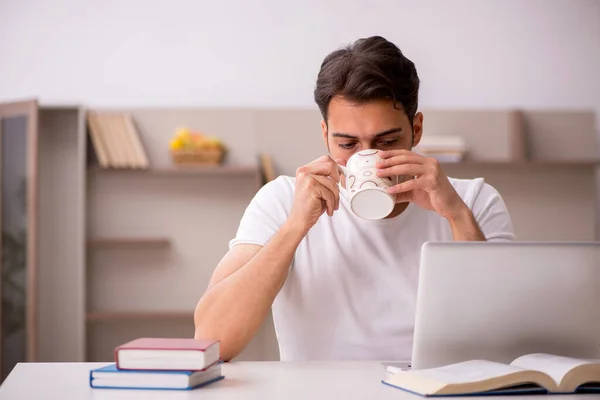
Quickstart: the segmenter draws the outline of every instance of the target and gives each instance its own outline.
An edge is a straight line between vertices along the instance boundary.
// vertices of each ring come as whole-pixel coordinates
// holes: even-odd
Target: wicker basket
[[[186,165],[218,165],[222,163],[225,153],[222,149],[198,149],[194,150],[183,150],[171,151],[172,158],[175,164]]]

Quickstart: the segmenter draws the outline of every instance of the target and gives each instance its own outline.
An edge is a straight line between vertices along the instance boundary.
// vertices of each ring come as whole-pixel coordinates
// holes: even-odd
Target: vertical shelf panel
[[[84,266],[85,254],[84,231],[85,211],[85,138],[82,129],[82,110],[76,107],[65,107],[61,108],[41,108],[40,113],[40,145],[39,160],[40,164],[39,217],[40,238],[39,247],[39,282],[40,336],[39,341],[40,361],[83,361],[85,356],[85,276]]]

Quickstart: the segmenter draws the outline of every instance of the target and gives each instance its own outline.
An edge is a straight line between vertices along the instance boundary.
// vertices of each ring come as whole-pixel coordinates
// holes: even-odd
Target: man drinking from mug
[[[420,249],[425,241],[494,241],[515,239],[510,218],[500,194],[481,179],[463,180],[447,178],[437,161],[412,152],[423,134],[423,115],[417,111],[419,80],[414,64],[393,44],[381,37],[370,37],[328,54],[321,66],[313,96],[323,116],[321,124],[323,139],[329,154],[297,169],[296,178],[283,176],[264,186],[248,206],[229,251],[217,266],[206,291],[198,303],[195,314],[196,336],[221,340],[221,356],[225,361],[235,357],[250,341],[272,308],[282,360],[408,360],[411,356]],[[339,165],[344,165],[353,154],[366,149],[379,150],[378,177],[411,176],[386,190],[396,199],[393,211],[384,219],[366,220],[353,213],[346,197],[341,196],[338,184],[340,177]]]

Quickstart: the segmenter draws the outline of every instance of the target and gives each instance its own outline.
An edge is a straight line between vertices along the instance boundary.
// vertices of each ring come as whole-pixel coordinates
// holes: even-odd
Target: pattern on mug
[[[378,183],[374,181],[370,180],[365,180],[367,181],[362,182],[360,186],[361,189],[365,187],[379,187]]]
[[[354,170],[361,170],[366,169],[375,168],[375,162],[382,160],[378,157],[373,157],[378,151],[374,151],[371,153],[367,153],[363,154],[358,152],[355,156],[359,156],[352,159],[348,162],[348,167]]]

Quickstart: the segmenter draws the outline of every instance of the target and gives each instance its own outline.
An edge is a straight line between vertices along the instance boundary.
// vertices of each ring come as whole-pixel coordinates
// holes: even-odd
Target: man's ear
[[[421,139],[423,130],[423,114],[420,112],[418,112],[413,119],[413,136],[412,147],[416,147],[419,143]]]
[[[329,152],[328,135],[328,127],[326,122],[323,118],[323,120],[321,120],[321,126],[323,139],[328,150]]]

